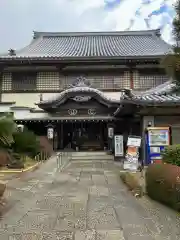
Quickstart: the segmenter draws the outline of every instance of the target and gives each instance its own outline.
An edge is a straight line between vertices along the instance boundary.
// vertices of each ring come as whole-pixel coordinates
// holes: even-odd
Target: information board
[[[140,147],[141,145],[141,137],[137,136],[130,136],[128,137],[127,146],[129,146]]]
[[[123,135],[115,135],[114,139],[115,143],[115,155],[116,157],[120,156],[124,156],[124,152],[123,139]]]

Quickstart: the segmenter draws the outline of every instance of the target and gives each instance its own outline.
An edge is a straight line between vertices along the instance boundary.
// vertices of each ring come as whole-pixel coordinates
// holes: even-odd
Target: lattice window
[[[5,73],[3,73],[2,80],[2,91],[7,91],[11,90],[12,76],[13,75],[9,72]]]
[[[60,88],[62,89],[66,89],[70,87],[70,86],[74,84],[81,75],[68,75],[66,76],[60,75]]]
[[[60,76],[60,82],[61,88],[65,89],[76,82],[79,77],[83,76],[89,82],[92,87],[99,89],[116,89],[129,88],[130,86],[130,77],[129,72],[124,72],[126,73],[122,73],[114,75],[95,75],[91,74],[87,75],[78,75]]]
[[[34,72],[16,72],[12,73],[12,90],[17,91],[27,91],[36,90],[36,73]]]
[[[146,90],[155,87],[168,81],[168,77],[164,74],[155,72],[156,73],[150,72],[144,72],[140,71],[139,74],[137,71],[134,75],[134,88],[137,89],[141,89]]]
[[[123,78],[122,79],[123,84],[123,88],[130,88],[130,72],[129,71],[125,71],[124,74]]]
[[[57,72],[39,72],[37,75],[37,90],[56,90],[60,89],[60,80],[59,73]]]

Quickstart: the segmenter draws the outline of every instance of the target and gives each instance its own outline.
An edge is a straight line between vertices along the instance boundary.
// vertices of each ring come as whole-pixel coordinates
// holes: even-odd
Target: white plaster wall
[[[10,108],[15,105],[13,104],[7,104],[9,105],[6,104],[4,105],[0,105],[0,112],[12,112],[12,110]]]
[[[38,93],[3,93],[2,96],[2,102],[16,102],[15,106],[27,107],[34,108],[38,108],[37,105],[34,104],[37,103],[40,101],[40,94]],[[55,97],[58,96],[58,93],[42,93],[43,99],[44,100],[50,99]]]
[[[27,109],[28,110],[24,109],[22,110],[14,110],[14,116],[15,120],[32,120],[39,119],[37,120],[48,118],[49,114],[48,116],[48,113],[43,112],[39,112],[35,113],[31,112]]]
[[[104,94],[107,98],[111,98],[113,100],[117,100],[118,101],[119,100],[120,102],[120,97],[122,96],[122,92],[104,92]]]

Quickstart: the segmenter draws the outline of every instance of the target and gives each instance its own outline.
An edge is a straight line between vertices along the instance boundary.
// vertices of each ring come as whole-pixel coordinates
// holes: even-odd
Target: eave
[[[38,61],[48,62],[46,61],[59,62],[69,63],[72,62],[96,62],[111,62],[119,60],[119,61],[123,62],[127,62],[131,63],[133,61],[158,61],[164,56],[162,55],[153,55],[148,56],[120,56],[100,57],[94,56],[96,57],[67,57],[49,56],[34,56],[36,57],[26,56],[15,56],[9,57],[11,56],[4,57],[0,57],[0,63],[15,61],[21,62],[22,61],[33,61],[33,62],[37,61],[40,62]]]

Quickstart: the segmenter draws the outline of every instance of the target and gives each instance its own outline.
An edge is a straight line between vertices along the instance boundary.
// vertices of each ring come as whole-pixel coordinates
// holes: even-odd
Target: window
[[[134,74],[134,79],[135,87],[136,89],[145,90],[155,87],[168,81],[168,77],[164,74],[160,72],[156,71],[152,69],[142,69],[138,71],[140,72],[136,72],[136,74]]]
[[[16,73],[12,73],[12,90],[21,91],[25,91],[36,90],[36,74],[37,76],[36,72],[14,72]]]

